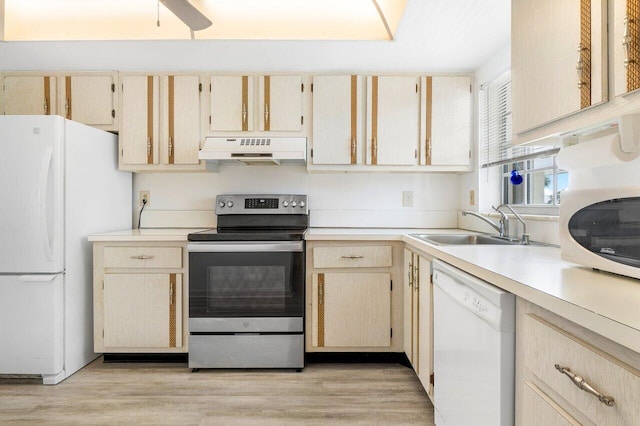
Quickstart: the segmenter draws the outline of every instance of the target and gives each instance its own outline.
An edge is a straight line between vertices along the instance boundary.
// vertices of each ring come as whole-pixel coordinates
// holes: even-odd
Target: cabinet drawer
[[[182,247],[104,247],[104,268],[182,268]]]
[[[313,250],[313,264],[315,268],[346,268],[369,267],[392,267],[392,248],[388,245],[384,246],[365,246],[343,247],[315,247]]]
[[[636,424],[640,414],[640,372],[565,331],[532,314],[524,315],[523,332],[527,338],[524,353],[519,356],[524,356],[524,367],[528,369],[561,398],[569,403],[579,412],[598,425],[629,425]],[[613,406],[607,406],[595,396],[575,386],[571,378],[557,369],[556,365],[569,369],[571,373],[581,377],[587,383],[598,392],[614,399]]]

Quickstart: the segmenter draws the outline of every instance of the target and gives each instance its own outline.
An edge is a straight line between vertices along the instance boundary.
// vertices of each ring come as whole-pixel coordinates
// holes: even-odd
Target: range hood
[[[205,142],[199,153],[200,160],[220,162],[241,162],[251,165],[261,165],[270,164],[274,165],[285,164],[306,164],[307,152],[305,137],[206,137]]]

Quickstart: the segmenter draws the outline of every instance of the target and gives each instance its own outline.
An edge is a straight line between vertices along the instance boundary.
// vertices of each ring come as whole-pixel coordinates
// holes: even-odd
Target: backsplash
[[[141,227],[206,227],[215,226],[214,202],[216,195],[226,193],[297,193],[309,195],[310,217],[312,227],[340,227],[455,228],[457,224],[458,198],[458,179],[456,174],[384,173],[307,173],[305,166],[264,166],[222,165],[219,173],[146,173],[134,174],[133,184],[134,210],[134,223],[137,223],[139,190],[147,190],[151,192],[150,203],[144,210]],[[413,207],[402,207],[402,191],[413,191]]]

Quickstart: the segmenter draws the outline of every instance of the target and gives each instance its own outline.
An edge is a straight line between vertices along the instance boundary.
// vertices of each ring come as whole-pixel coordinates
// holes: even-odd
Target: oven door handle
[[[258,242],[254,243],[248,242],[226,242],[222,243],[202,242],[196,242],[188,243],[187,248],[188,252],[208,253],[215,252],[217,253],[224,252],[303,252],[303,241],[289,242],[276,242]]]

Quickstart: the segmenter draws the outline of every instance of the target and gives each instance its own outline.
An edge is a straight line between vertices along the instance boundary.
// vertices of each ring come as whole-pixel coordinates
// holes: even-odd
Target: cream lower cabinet
[[[401,260],[401,244],[386,242],[323,242],[307,241],[306,352],[402,352],[402,298],[397,296],[399,288],[394,288],[394,278],[399,279]]]
[[[588,330],[522,299],[517,300],[516,315],[516,424],[521,426],[542,424],[546,426],[565,425],[638,425],[640,420],[640,355]],[[600,398],[588,392],[587,383],[596,393],[601,394]],[[575,384],[579,382],[584,383],[582,390]]]
[[[187,352],[187,287],[186,248],[181,244],[163,243],[95,242],[94,247],[94,348],[96,352],[116,353],[121,352]]]
[[[405,353],[424,388],[433,402],[433,315],[432,296],[433,292],[431,276],[431,261],[425,256],[405,248],[404,253],[404,277],[403,289],[404,311],[403,323],[404,335],[403,341]]]

